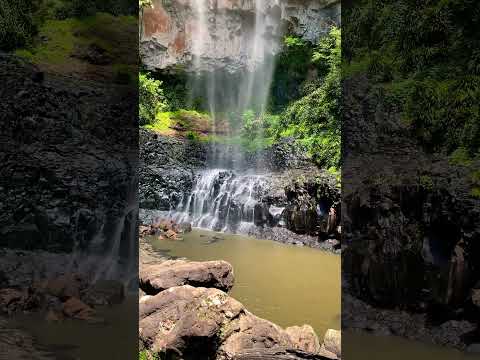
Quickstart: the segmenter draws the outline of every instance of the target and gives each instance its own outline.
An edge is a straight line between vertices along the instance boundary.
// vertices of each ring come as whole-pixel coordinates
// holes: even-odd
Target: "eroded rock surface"
[[[206,358],[221,360],[248,359],[320,359],[329,358],[317,351],[309,352],[304,350],[319,350],[318,341],[314,332],[304,327],[301,333],[308,336],[295,336],[300,332],[293,330],[287,331],[268,321],[257,317],[246,310],[242,304],[218,289],[197,288],[190,286],[179,286],[170,288],[144,300],[140,304],[140,318],[139,327],[141,345],[149,351],[175,354],[184,360]]]
[[[162,291],[175,286],[189,285],[215,288],[228,291],[233,287],[234,279],[233,268],[228,262],[222,261],[217,261],[197,262],[181,260],[170,260],[157,264],[142,264],[140,267],[139,277],[140,281],[140,288],[148,295],[154,295]]]

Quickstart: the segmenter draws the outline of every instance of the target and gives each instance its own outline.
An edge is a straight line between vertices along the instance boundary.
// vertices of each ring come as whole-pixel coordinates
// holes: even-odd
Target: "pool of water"
[[[9,320],[13,326],[25,330],[34,337],[37,343],[53,354],[56,359],[67,360],[79,360],[88,359],[95,360],[118,359],[138,359],[138,295],[126,297],[122,304],[109,307],[96,307],[96,315],[104,320],[100,323],[95,324],[84,321],[68,319],[60,322],[45,322],[45,314],[38,313],[13,317]]]
[[[328,328],[340,329],[341,290],[340,277],[340,256],[310,248],[287,245],[265,240],[259,240],[245,236],[211,232],[211,231],[194,229],[191,233],[184,234],[183,241],[168,241],[151,238],[152,245],[158,250],[174,257],[185,257],[194,261],[225,260],[233,265],[235,274],[235,284],[230,294],[245,305],[247,309],[256,315],[274,322],[283,327],[295,325],[311,324],[321,338]]]
[[[423,360],[427,359],[444,360],[471,360],[480,358],[480,354],[470,354],[451,349],[433,345],[409,340],[393,336],[377,336],[361,333],[344,332],[342,335],[342,358],[346,360]]]

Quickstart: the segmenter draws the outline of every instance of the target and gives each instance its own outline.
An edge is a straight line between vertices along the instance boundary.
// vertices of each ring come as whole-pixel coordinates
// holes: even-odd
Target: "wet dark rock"
[[[432,153],[421,144],[402,121],[401,110],[385,103],[383,94],[372,87],[366,75],[347,79],[344,85],[348,88],[345,99],[342,135],[349,139],[343,149],[342,184],[344,191],[342,195],[342,273],[349,285],[350,294],[362,301],[378,308],[377,312],[390,321],[385,321],[375,316],[369,327],[378,326],[393,334],[463,348],[467,344],[461,339],[472,330],[472,323],[478,323],[478,312],[474,304],[474,289],[480,278],[480,269],[475,259],[480,258],[480,200],[472,195],[471,173],[480,167],[477,160],[469,166],[456,164],[444,154]],[[361,311],[355,308],[355,302],[349,300],[342,309],[344,327],[362,325]],[[416,329],[411,329],[412,322]]]
[[[139,197],[140,207],[147,209],[169,210],[177,206],[184,193],[189,193],[192,189],[194,178],[194,170],[205,165],[206,158],[204,146],[200,143],[183,139],[160,135],[144,129],[140,129],[140,159],[139,174],[140,178],[139,187]]]
[[[254,224],[257,226],[263,226],[265,225],[272,226],[273,222],[273,218],[269,211],[268,206],[265,204],[261,203],[257,203],[254,207]]]
[[[255,233],[248,225],[255,227],[285,227],[295,234],[306,234],[317,237],[317,242],[322,242],[331,237],[340,238],[339,228],[340,214],[339,198],[341,193],[336,180],[332,175],[313,166],[305,157],[305,153],[290,139],[255,154],[243,153],[241,149],[229,149],[230,145],[194,143],[187,140],[165,136],[141,130],[140,198],[141,218],[144,223],[151,223],[151,217],[146,210],[165,211],[176,210],[186,215],[195,226],[208,227],[215,231],[244,232]],[[208,199],[198,199],[204,195],[196,192],[194,185],[198,180],[208,181]],[[260,164],[273,173],[257,176],[252,173],[252,164]],[[224,165],[237,170],[220,170],[213,175],[204,169],[209,166],[220,167]],[[249,183],[249,188],[236,192],[232,190],[234,186],[238,191],[239,181],[243,184]],[[203,204],[202,210],[193,206],[201,200]],[[194,219],[202,220],[202,224],[197,224]]]
[[[87,289],[84,295],[83,293],[82,299],[88,304],[92,306],[105,305],[112,305],[121,303],[124,299],[125,295],[124,290],[124,285],[118,281],[112,280],[102,280],[97,282]]]
[[[56,278],[52,278],[44,281],[37,286],[36,291],[47,294],[58,298],[61,300],[65,300],[71,297],[80,297],[80,294],[86,289],[88,285],[83,277],[77,274],[66,274],[60,276]]]
[[[465,320],[450,320],[434,327],[429,323],[427,314],[423,313],[402,311],[375,307],[351,295],[346,288],[342,288],[342,330],[364,331],[378,335],[391,335],[398,336],[417,341],[428,342],[443,346],[454,347],[464,351],[467,345],[464,340],[466,335],[476,330],[477,326],[475,323]]]
[[[138,131],[135,126],[128,126],[136,116],[136,96],[102,84],[44,73],[24,60],[14,56],[0,53],[0,77],[2,81],[0,112],[0,121],[3,125],[0,137],[0,160],[2,164],[0,171],[0,246],[27,250],[40,249],[56,252],[71,252],[75,247],[79,250],[88,248],[92,240],[101,230],[121,217],[129,204],[128,194],[133,192],[133,180],[137,167],[137,160],[129,156],[138,145],[137,137]],[[98,136],[100,129],[109,136]]]
[[[4,313],[10,314],[12,313],[32,310],[38,308],[40,302],[39,298],[26,289],[21,289],[5,288],[0,290],[0,311]]]
[[[75,297],[71,297],[63,304],[62,313],[67,317],[74,318],[80,320],[92,320],[94,315],[94,310],[79,299]]]

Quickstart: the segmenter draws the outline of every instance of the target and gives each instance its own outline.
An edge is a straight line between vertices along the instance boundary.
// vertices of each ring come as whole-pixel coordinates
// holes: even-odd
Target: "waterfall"
[[[121,281],[127,290],[134,289],[138,282],[136,272],[138,268],[138,196],[137,192],[136,181],[134,181],[127,186],[127,196],[125,206],[119,213],[113,214],[106,213],[100,220],[101,226],[89,242],[87,248],[82,248],[80,243],[86,240],[82,238],[75,242],[75,246],[70,261],[65,270],[71,273],[78,273],[83,274],[93,283],[99,280],[114,280]],[[80,229],[77,218],[77,230]]]
[[[193,68],[189,75],[189,102],[192,107],[199,97],[204,100],[204,106],[210,113],[212,120],[211,131],[216,135],[217,122],[236,114],[235,121],[243,121],[241,117],[247,110],[253,110],[257,115],[265,110],[274,71],[275,49],[281,37],[281,10],[278,0],[254,0],[242,3],[244,21],[239,29],[239,43],[223,45],[233,47],[239,52],[231,57],[241,59],[242,66],[233,68],[226,64],[215,63],[215,49],[222,44],[217,40],[219,35],[216,31],[217,21],[229,20],[225,10],[218,7],[218,3],[207,0],[190,0],[192,20],[187,28],[191,33],[191,51]],[[282,209],[273,209],[274,215],[270,214],[267,207],[261,201],[262,193],[265,189],[266,179],[264,175],[254,174],[242,174],[240,169],[245,168],[245,160],[239,147],[229,147],[213,142],[209,156],[211,169],[199,173],[192,191],[184,195],[177,207],[169,212],[168,216],[179,222],[189,222],[195,227],[211,229],[217,231],[246,232],[252,227],[265,224],[274,218],[278,218]],[[230,118],[226,136],[234,136],[241,124],[233,124]],[[256,170],[259,164],[248,164],[252,170]]]
[[[261,220],[256,214],[263,211],[260,201],[265,190],[267,181],[265,175],[251,174],[239,174],[233,170],[215,169],[201,171],[191,194],[185,194],[175,209],[169,213],[169,217],[178,222],[189,222],[193,226],[217,231],[246,232],[256,225],[260,225]]]
[[[252,30],[245,23],[240,30],[242,34],[237,56],[245,59],[245,67],[237,69],[235,73],[230,73],[225,63],[224,69],[219,65],[212,69],[212,59],[218,46],[215,22],[217,21],[219,9],[214,6],[209,7],[209,0],[191,0],[193,23],[190,27],[192,43],[192,60],[193,70],[189,77],[191,91],[189,95],[190,105],[194,103],[196,97],[204,98],[208,109],[213,117],[218,113],[234,112],[241,114],[250,109],[260,112],[264,110],[270,88],[274,66],[274,36],[280,38],[281,34],[271,34],[274,29],[280,29],[281,11],[277,1],[268,1],[260,0],[252,1],[251,7],[246,14],[254,12],[253,26]],[[201,56],[207,52],[210,56]]]

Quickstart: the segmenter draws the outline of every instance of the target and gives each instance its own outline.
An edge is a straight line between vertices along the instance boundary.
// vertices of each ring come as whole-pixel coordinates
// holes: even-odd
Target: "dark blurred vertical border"
[[[343,292],[342,318],[344,359],[478,359],[480,350],[480,120],[479,116],[480,84],[480,9],[478,1],[438,0],[433,1],[385,0],[363,0],[342,2],[343,50],[343,161],[342,172]]]
[[[136,359],[138,355],[138,202],[137,198],[138,126],[138,3],[134,0],[0,0],[0,334],[0,359]]]

